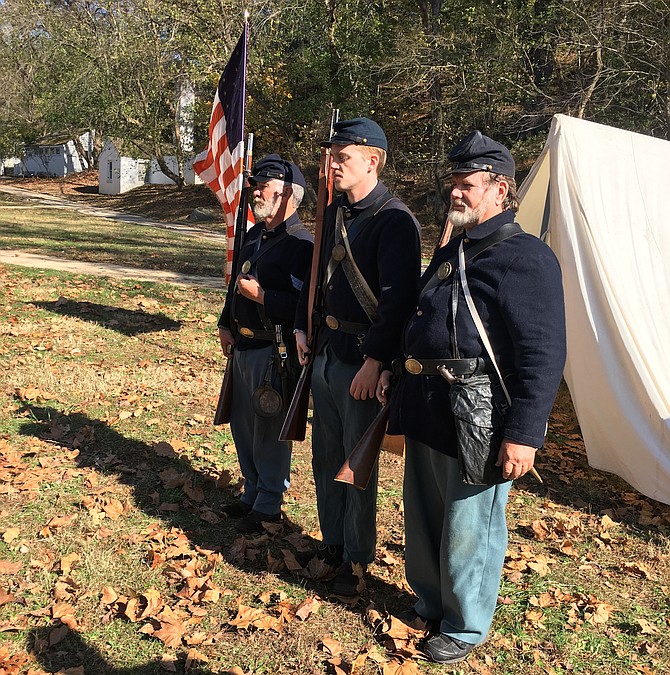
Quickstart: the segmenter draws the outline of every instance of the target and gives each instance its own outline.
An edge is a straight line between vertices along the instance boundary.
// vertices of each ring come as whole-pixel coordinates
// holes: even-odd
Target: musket
[[[242,188],[236,218],[234,237],[231,280],[228,285],[228,293],[232,287],[234,293],[239,268],[240,256],[246,234],[249,191],[248,186],[248,179],[251,173],[253,149],[253,133],[248,134],[243,174],[244,178],[244,184]],[[232,375],[233,367],[233,351],[227,357],[226,366],[218,399],[213,424],[218,425],[230,422],[231,416],[233,381]]]
[[[352,485],[363,490],[367,487],[378,458],[386,431],[390,412],[390,406],[388,402],[383,406],[362,436],[336,475],[334,480]]]
[[[330,167],[330,158],[331,152],[329,147],[322,147],[321,152],[316,210],[314,239],[309,288],[307,314],[307,345],[314,345],[318,326],[314,316],[321,284],[320,273],[320,262],[325,210],[332,200],[334,175]],[[310,358],[308,363],[302,369],[279,436],[279,441],[301,441],[305,440],[309,402],[310,384],[314,358]],[[339,109],[334,109],[331,118],[330,135],[331,139],[334,132],[334,124],[339,120]]]
[[[453,223],[449,219],[448,214],[446,219],[436,246],[434,252],[435,253],[442,247],[448,243],[451,237],[453,229]]]

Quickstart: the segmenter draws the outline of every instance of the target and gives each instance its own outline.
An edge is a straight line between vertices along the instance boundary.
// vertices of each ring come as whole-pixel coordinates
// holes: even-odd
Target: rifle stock
[[[223,378],[214,418],[214,425],[219,425],[230,422],[231,417],[232,397],[232,374],[233,366],[232,361],[233,357],[232,352],[227,360],[226,366]]]
[[[303,367],[292,399],[288,409],[286,417],[278,438],[281,441],[304,441],[306,434],[306,428],[309,403],[310,385],[312,368],[312,360],[308,364]]]
[[[362,490],[367,487],[379,455],[387,427],[390,411],[390,405],[383,406],[350,454],[335,477],[336,481],[347,483]]]

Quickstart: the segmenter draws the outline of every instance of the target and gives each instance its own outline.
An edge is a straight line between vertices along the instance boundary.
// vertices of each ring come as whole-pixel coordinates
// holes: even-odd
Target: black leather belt
[[[459,359],[418,359],[411,357],[405,359],[403,366],[405,371],[413,375],[443,375],[441,371],[446,370],[452,375],[457,377],[468,376],[493,372],[493,367],[489,368],[484,360],[480,357]]]
[[[325,322],[328,327],[333,330],[338,330],[348,334],[359,335],[363,335],[366,333],[370,326],[369,324],[346,321],[338,319],[331,315],[326,315]]]
[[[238,326],[238,330],[239,334],[248,339],[258,339],[268,341],[273,341],[275,337],[274,331],[259,329],[252,329],[242,326]]]

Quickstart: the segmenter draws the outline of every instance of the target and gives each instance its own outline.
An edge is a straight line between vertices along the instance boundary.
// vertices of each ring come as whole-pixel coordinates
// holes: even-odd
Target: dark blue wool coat
[[[330,330],[322,320],[315,351],[317,355],[328,343],[340,361],[352,364],[363,364],[363,354],[384,362],[389,360],[398,352],[404,319],[416,303],[416,286],[420,272],[420,236],[418,223],[407,207],[398,200],[393,199],[368,221],[351,245],[353,257],[379,303],[377,308],[378,318],[368,329],[360,345],[356,335]],[[339,265],[323,290],[322,315],[329,314],[340,320],[369,324],[369,320],[348,283],[343,267]],[[322,245],[321,272],[323,279],[335,242],[335,225],[337,206],[347,206],[353,218],[375,202],[387,189],[380,181],[369,195],[355,204],[349,205],[346,195],[339,196],[328,208],[325,215]],[[296,328],[307,331],[307,283],[301,296],[296,317]]]
[[[505,418],[505,438],[537,448],[543,444],[546,425],[562,374],[566,352],[564,302],[560,267],[551,249],[536,237],[522,233],[491,246],[474,258],[466,267],[467,280],[512,400],[512,405]],[[449,277],[427,292],[408,321],[404,333],[404,355],[419,358],[453,358],[451,292],[454,278],[457,274],[459,243],[463,240],[465,250],[515,217],[511,211],[505,211],[455,238],[437,252],[419,283],[419,292],[443,262],[450,261],[455,271]],[[448,455],[456,456],[455,431],[449,403],[449,383],[442,377],[404,374],[393,396],[390,428],[393,433],[402,433]],[[456,317],[456,333],[460,357],[482,357],[489,360],[460,289]]]

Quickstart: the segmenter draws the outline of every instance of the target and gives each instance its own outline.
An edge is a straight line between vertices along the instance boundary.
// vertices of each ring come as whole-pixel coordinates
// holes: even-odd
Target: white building
[[[81,149],[83,149],[84,156],[82,157],[75,141],[75,136],[61,132],[50,134],[36,140],[33,144],[25,146],[23,156],[14,166],[14,176],[34,176],[63,177],[69,174],[82,171],[92,164],[94,136],[91,131],[82,131],[76,134]]]
[[[172,180],[162,172],[155,158],[150,160],[131,155],[135,152],[120,141],[108,139],[105,143],[98,159],[99,173],[99,194],[120,194],[144,184],[175,184]],[[193,173],[192,159],[184,163],[184,179],[187,185],[199,184],[203,181]],[[174,173],[178,173],[178,165],[176,156],[166,156],[165,160],[167,165]]]

